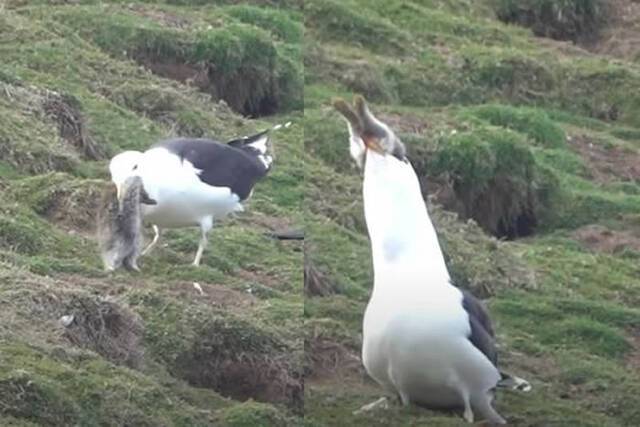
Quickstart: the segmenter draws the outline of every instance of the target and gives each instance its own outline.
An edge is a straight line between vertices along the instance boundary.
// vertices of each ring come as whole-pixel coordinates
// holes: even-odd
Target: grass
[[[362,93],[405,142],[420,179],[455,284],[485,298],[496,322],[502,367],[533,382],[531,394],[499,393],[497,407],[513,425],[626,426],[640,423],[640,377],[637,373],[640,289],[637,251],[627,247],[612,254],[597,251],[575,232],[585,225],[596,225],[631,235],[640,229],[640,185],[637,177],[617,176],[616,150],[638,156],[640,71],[634,62],[617,61],[534,37],[529,29],[503,23],[514,2],[454,0],[402,1],[331,0],[271,2],[85,1],[62,5],[58,2],[9,0],[0,14],[0,329],[0,425],[167,425],[186,426],[465,425],[457,414],[398,407],[357,417],[352,411],[380,397],[381,389],[365,376],[359,360],[362,316],[372,284],[371,259],[362,208],[360,174],[348,157],[347,127],[329,105],[331,98]],[[93,237],[97,195],[107,183],[106,158],[124,149],[142,149],[162,137],[187,134],[224,140],[290,120],[293,126],[274,135],[276,162],[270,176],[259,184],[245,212],[217,226],[199,269],[188,267],[196,250],[197,230],[170,230],[155,253],[141,259],[142,274],[103,273]],[[599,2],[527,1],[518,7],[533,12],[532,31],[583,43],[586,32],[606,23],[595,12]],[[51,100],[67,100],[88,142],[98,148],[96,158],[61,130],[64,123],[49,109]],[[302,295],[304,255],[315,266],[333,293],[323,297]],[[290,228],[305,230],[306,243],[274,241],[264,234]],[[599,180],[589,149],[611,161],[611,180]],[[526,233],[509,233],[523,218],[536,224]],[[544,20],[548,27],[537,28],[549,11],[563,10],[562,20]],[[77,320],[71,327],[61,326],[60,317],[73,314]],[[104,325],[103,334],[91,334],[95,325]]]
[[[302,248],[299,242],[278,242],[265,235],[269,232],[302,227],[301,112],[302,79],[299,43],[302,33],[301,14],[292,2],[290,9],[275,9],[259,5],[204,5],[165,3],[82,2],[73,5],[12,1],[1,12],[0,118],[0,306],[0,366],[0,424],[9,425],[288,426],[301,424],[302,314]],[[122,271],[108,276],[102,269],[94,236],[96,211],[102,189],[109,184],[106,158],[124,149],[142,149],[161,138],[177,135],[206,136],[223,141],[290,120],[295,124],[273,136],[276,158],[273,174],[259,185],[245,212],[218,224],[199,270],[189,266],[198,243],[196,230],[174,230],[163,235],[163,243],[153,255],[141,259],[142,273],[134,276]],[[66,101],[81,125],[85,141],[96,146],[98,155],[91,158],[82,146],[62,132],[64,119],[48,110],[50,99]],[[209,76],[211,85],[198,85],[153,66],[148,59],[188,69],[195,63],[218,68]],[[257,120],[237,114],[264,115],[263,104],[267,101],[279,115]],[[71,326],[61,326],[60,317],[74,315]],[[232,88],[239,80],[248,83],[244,92]],[[195,281],[204,291],[202,295],[192,286]]]
[[[465,425],[458,415],[399,407],[355,417],[351,412],[381,396],[381,388],[367,378],[358,362],[361,340],[361,320],[372,282],[369,250],[361,203],[361,176],[348,155],[348,137],[344,123],[330,107],[330,98],[364,94],[382,120],[390,124],[407,146],[409,156],[420,177],[424,195],[433,201],[429,206],[449,267],[457,284],[485,298],[496,322],[502,366],[533,382],[532,394],[498,393],[497,409],[514,425],[620,426],[638,423],[640,415],[627,397],[640,391],[640,379],[633,367],[637,357],[639,271],[633,250],[602,254],[577,238],[576,229],[594,224],[631,233],[637,229],[639,179],[599,180],[586,150],[578,150],[574,138],[584,136],[596,152],[613,153],[612,148],[638,153],[635,91],[638,70],[635,63],[608,60],[533,37],[527,29],[501,23],[494,11],[510,2],[450,0],[430,2],[354,1],[341,4],[353,26],[311,12],[305,21],[309,47],[305,50],[305,128],[307,203],[309,212],[307,254],[335,294],[307,297],[305,308],[308,347],[305,411],[309,425]],[[528,237],[503,242],[489,237],[503,220],[535,213],[535,226]],[[577,9],[562,19],[574,20],[563,28],[582,38],[581,30],[593,28],[588,11]],[[574,8],[575,2],[523,2],[523,8],[543,6]],[[363,38],[372,27],[378,27],[386,39]],[[335,7],[331,2],[318,2],[317,11]],[[440,206],[463,214],[460,219]]]

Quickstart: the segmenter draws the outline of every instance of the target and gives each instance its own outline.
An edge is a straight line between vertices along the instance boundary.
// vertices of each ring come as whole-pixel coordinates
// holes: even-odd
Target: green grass
[[[309,211],[307,256],[336,292],[333,296],[307,298],[305,309],[309,347],[320,353],[307,356],[306,421],[310,425],[465,425],[458,415],[399,407],[355,417],[351,412],[381,396],[382,390],[348,361],[358,357],[361,346],[361,320],[372,283],[369,247],[362,210],[361,175],[348,156],[348,136],[345,124],[330,107],[330,98],[363,94],[381,119],[390,123],[407,147],[408,155],[420,177],[425,196],[441,192],[447,181],[454,192],[433,199],[465,215],[460,219],[436,204],[429,208],[455,283],[485,298],[495,320],[503,368],[531,380],[534,390],[528,395],[498,393],[497,408],[514,425],[620,426],[638,424],[637,399],[626,400],[640,391],[640,378],[632,366],[637,357],[639,274],[635,252],[631,249],[612,255],[589,248],[575,237],[575,230],[590,223],[629,233],[637,229],[639,180],[623,178],[602,183],[592,169],[592,159],[576,148],[575,138],[583,135],[597,152],[614,148],[637,154],[638,69],[634,63],[615,61],[535,39],[527,29],[499,22],[495,10],[509,2],[449,0],[417,2],[355,0],[341,4],[341,19],[332,20],[317,11],[335,9],[333,2],[316,2],[306,20],[305,92],[306,202]],[[531,236],[510,242],[493,240],[486,233],[519,213],[535,214],[537,224]],[[542,6],[574,8],[563,30],[578,38],[592,30],[593,11],[577,9],[576,2],[523,2],[523,8]],[[364,38],[376,26],[385,39]],[[485,230],[464,219],[472,216]],[[336,360],[336,367],[327,369],[327,360]]]
[[[217,5],[165,3],[82,2],[73,5],[12,1],[0,13],[0,155],[0,354],[0,425],[79,425],[200,426],[299,425],[301,421],[302,317],[302,245],[298,242],[279,242],[264,235],[269,231],[302,227],[303,172],[299,166],[303,154],[301,116],[302,91],[301,56],[302,16],[294,1],[287,10],[254,5]],[[273,135],[276,158],[273,174],[259,185],[245,212],[220,222],[212,234],[201,268],[190,267],[197,245],[197,230],[173,230],[163,235],[163,244],[150,256],[140,260],[142,274],[119,272],[109,275],[103,271],[95,238],[95,219],[102,190],[108,186],[107,158],[124,149],[144,149],[160,138],[178,135],[205,136],[223,141],[292,119],[294,126]],[[100,150],[96,160],[60,131],[63,123],[46,109],[50,99],[63,99],[78,117],[86,140]],[[217,66],[210,87],[192,85],[173,74],[141,66],[149,58],[172,62],[176,67]],[[266,98],[277,115],[260,121],[240,116],[235,110],[261,110]],[[63,328],[58,319],[71,314],[76,317],[71,327]],[[242,80],[245,93],[232,87]],[[204,291],[203,296],[193,287],[196,281]]]
[[[382,389],[364,376],[359,362],[362,317],[372,284],[371,259],[362,208],[361,175],[348,156],[347,126],[329,106],[331,98],[363,94],[383,120],[389,121],[405,143],[428,196],[450,185],[454,204],[442,207],[438,196],[429,208],[454,282],[486,299],[496,323],[502,367],[531,381],[535,389],[528,395],[500,392],[496,406],[512,425],[625,426],[640,424],[640,377],[637,372],[640,290],[638,252],[629,248],[610,254],[590,248],[576,237],[576,228],[596,224],[630,235],[640,230],[640,184],[636,178],[597,179],[590,159],[569,138],[584,137],[598,153],[620,148],[632,156],[640,151],[640,71],[636,65],[536,39],[528,29],[499,21],[522,22],[510,2],[457,0],[400,1],[336,0],[264,2],[108,1],[61,2],[9,0],[0,16],[0,425],[155,425],[198,426],[465,425],[459,415],[401,407],[354,417],[353,410],[380,397]],[[218,224],[199,269],[189,267],[197,246],[198,230],[171,230],[155,253],[140,260],[142,274],[103,273],[94,238],[94,216],[101,189],[108,184],[106,158],[124,149],[143,149],[162,137],[185,134],[226,140],[290,120],[293,126],[274,135],[275,165],[240,215]],[[599,2],[547,1],[519,2],[517,12],[531,11],[533,32],[582,42],[604,23]],[[100,149],[97,161],[60,132],[61,123],[46,108],[50,99],[65,99],[81,119],[86,139]],[[132,316],[141,323],[129,342],[118,328],[77,341],[108,306],[118,318]],[[530,236],[506,242],[489,236],[505,224],[534,212],[537,225]],[[336,292],[324,297],[302,295],[304,255]],[[142,363],[133,365],[104,342],[105,336],[143,352]],[[273,241],[264,233],[288,228],[305,229],[306,243]],[[68,330],[58,320],[71,312],[82,320]],[[238,116],[238,110],[251,116],[278,113],[259,120]],[[299,382],[305,373],[304,397]]]
[[[501,105],[486,105],[470,109],[470,113],[494,125],[517,131],[529,137],[530,139],[544,147],[564,147],[566,138],[564,130],[557,124],[551,120],[544,110],[540,110],[528,108],[517,108]]]

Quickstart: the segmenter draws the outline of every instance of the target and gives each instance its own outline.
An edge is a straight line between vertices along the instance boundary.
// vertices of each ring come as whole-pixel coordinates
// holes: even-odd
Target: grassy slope
[[[416,409],[395,409],[357,417],[350,412],[380,396],[380,390],[359,369],[360,324],[371,282],[368,244],[363,224],[359,174],[349,162],[345,124],[329,106],[330,97],[363,93],[406,141],[413,162],[428,185],[440,177],[431,175],[440,160],[492,149],[506,136],[535,160],[531,166],[553,189],[548,200],[541,201],[540,223],[536,235],[511,242],[497,242],[470,225],[463,226],[433,207],[433,215],[458,282],[480,291],[490,284],[488,304],[496,320],[503,366],[531,380],[535,390],[529,395],[501,392],[496,407],[515,425],[626,426],[640,423],[638,356],[640,277],[638,245],[623,245],[613,253],[591,249],[576,237],[576,230],[593,223],[636,236],[640,223],[640,184],[638,174],[625,174],[621,156],[639,160],[639,110],[640,68],[634,63],[610,60],[568,45],[536,39],[527,30],[502,24],[493,17],[489,2],[449,0],[423,2],[347,0],[316,0],[305,5],[305,130],[309,257],[338,291],[334,296],[308,298],[305,305],[308,355],[305,410],[310,425],[465,425],[459,417]],[[520,172],[507,152],[487,151],[507,168],[502,177],[517,177]],[[463,177],[477,178],[474,171],[455,169]],[[518,269],[491,268],[500,260]],[[585,153],[591,150],[602,153],[601,162]]]
[[[242,426],[295,424],[300,404],[298,385],[302,352],[300,319],[302,314],[302,249],[300,244],[275,241],[264,236],[263,232],[302,225],[302,128],[300,124],[300,53],[301,19],[295,3],[289,10],[264,9],[258,6],[182,6],[121,3],[50,6],[45,2],[12,1],[0,9],[0,189],[0,425],[225,425]],[[214,231],[200,269],[188,266],[197,247],[196,230],[170,231],[158,251],[141,261],[142,274],[103,274],[92,231],[98,194],[108,178],[105,158],[123,149],[141,149],[161,137],[176,134],[207,135],[223,139],[267,127],[269,122],[245,119],[191,86],[150,73],[134,61],[136,51],[162,62],[186,63],[192,60],[212,64],[231,54],[238,66],[228,73],[243,73],[254,48],[272,56],[253,71],[257,86],[268,73],[288,81],[279,94],[284,114],[267,121],[294,120],[297,124],[274,137],[277,160],[273,173],[258,186],[246,212],[224,222]],[[85,134],[103,155],[92,162],[76,146],[60,137],[56,120],[42,108],[47,99],[63,95],[82,115]],[[271,403],[243,403],[223,397],[218,391],[240,398],[252,397],[232,385],[252,380],[278,384],[280,374],[292,389],[285,393],[275,387],[254,397]],[[114,342],[89,334],[91,322],[124,320],[126,328],[139,325],[130,333],[106,327]],[[239,364],[237,378],[220,378],[225,370],[215,363]],[[58,323],[60,315],[75,314],[77,324],[67,330]],[[274,361],[274,378],[265,373],[264,358]],[[199,296],[192,283],[199,282],[206,295]],[[254,368],[241,361],[244,357],[257,363]]]

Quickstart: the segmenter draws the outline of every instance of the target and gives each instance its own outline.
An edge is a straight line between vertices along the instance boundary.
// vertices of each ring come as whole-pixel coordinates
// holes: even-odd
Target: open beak
[[[381,147],[377,138],[373,137],[366,137],[361,135],[361,137],[366,147],[367,148],[379,154],[384,155],[386,154],[385,150]]]
[[[386,131],[377,121],[370,112],[363,97],[361,96],[354,96],[354,106],[349,105],[347,102],[340,98],[333,100],[333,106],[348,122],[353,133],[357,134],[361,138],[364,143],[366,148],[382,155],[387,153],[380,144],[380,139],[386,137]]]

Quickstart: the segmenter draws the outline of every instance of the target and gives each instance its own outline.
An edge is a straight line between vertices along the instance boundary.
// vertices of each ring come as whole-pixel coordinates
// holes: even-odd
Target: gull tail
[[[228,145],[234,146],[239,148],[244,147],[250,147],[258,151],[262,155],[266,155],[268,151],[268,146],[270,133],[277,130],[290,127],[292,123],[290,121],[283,124],[278,124],[270,128],[256,134],[235,139],[227,142]]]
[[[498,382],[497,386],[501,388],[506,388],[517,391],[525,392],[529,392],[532,388],[531,384],[527,381],[519,377],[500,371],[501,378],[499,382]]]

